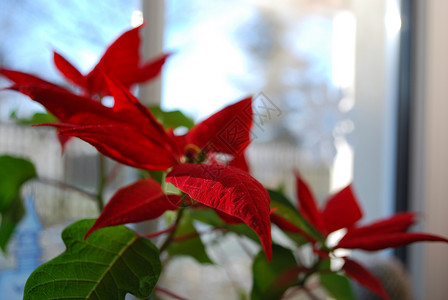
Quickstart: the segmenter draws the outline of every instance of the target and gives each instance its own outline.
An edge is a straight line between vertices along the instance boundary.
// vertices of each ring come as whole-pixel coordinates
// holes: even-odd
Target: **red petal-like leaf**
[[[164,64],[169,54],[162,55],[148,62],[142,66],[139,65],[140,61],[139,46],[140,48],[140,40],[139,31],[143,25],[132,29],[124,33],[113,42],[106,50],[104,54],[98,63],[89,74],[83,76],[74,66],[58,53],[54,52],[54,61],[57,67],[68,80],[82,88],[85,94],[90,96],[96,94],[102,96],[110,95],[110,91],[106,81],[101,73],[105,73],[118,81],[128,89],[134,84],[144,82],[152,79],[159,75]]]
[[[98,94],[104,96],[110,93],[107,85],[103,77],[100,73],[103,72],[109,76],[117,80],[128,89],[134,84],[144,82],[152,79],[159,75],[164,64],[169,54],[162,55],[140,66],[140,53],[139,55],[140,40],[139,31],[143,24],[124,33],[114,42],[110,45],[94,69],[86,76],[91,94]]]
[[[136,74],[135,78],[134,78],[132,83],[138,83],[145,82],[154,78],[158,76],[161,72],[162,68],[165,63],[167,59],[171,54],[164,54],[150,61],[140,68]]]
[[[351,185],[348,186],[332,196],[327,202],[324,209],[321,214],[327,233],[330,233],[343,228],[347,228],[353,226],[356,222],[362,218],[362,212],[354,195],[352,190]]]
[[[285,231],[299,234],[303,234],[304,233],[301,229],[291,222],[282,217],[278,215],[274,213],[271,213],[270,218],[272,223],[276,225],[281,229]]]
[[[193,144],[203,149],[206,148],[213,152],[225,153],[237,156],[243,152],[250,142],[250,132],[252,124],[252,98],[249,97],[225,108],[214,114],[191,129],[186,136],[186,143]]]
[[[164,144],[159,144],[155,143],[145,135],[133,127],[127,127],[122,124],[111,124],[109,125],[75,126],[69,129],[60,129],[59,134],[67,136],[75,136],[87,142],[96,147],[98,151],[107,156],[129,166],[151,170],[166,170],[178,162],[169,149],[166,149]]]
[[[139,31],[142,26],[137,27],[125,32],[112,43],[106,50],[99,62],[94,68],[86,77],[91,94],[98,94],[104,96],[109,95],[108,87],[101,73],[102,72],[124,84],[127,87],[129,87],[126,81],[128,77],[133,77],[135,72],[137,72],[140,59],[139,49],[140,45],[140,40]]]
[[[308,222],[309,222],[318,230],[322,233],[326,232],[325,231],[325,226],[317,206],[315,198],[310,189],[306,183],[301,177],[298,171],[295,171],[296,183],[297,194],[298,202],[298,210]]]
[[[345,236],[346,239],[350,239],[355,237],[362,236],[379,235],[383,234],[403,232],[407,230],[409,227],[415,223],[416,214],[411,212],[401,212],[403,213],[398,213],[389,218],[375,222],[371,224],[363,226],[350,228],[347,232]]]
[[[272,223],[276,225],[281,229],[286,232],[294,233],[298,234],[302,236],[309,241],[313,243],[317,240],[311,236],[291,222],[284,218],[274,213],[271,213],[270,218]]]
[[[177,195],[166,195],[159,184],[154,179],[140,180],[132,184],[122,188],[113,196],[104,208],[101,214],[88,232],[85,237],[86,238],[94,231],[100,228],[123,224],[140,222],[157,218],[163,214],[166,210],[176,210],[179,206],[181,202],[181,197]]]
[[[213,208],[240,219],[256,232],[260,239],[267,258],[270,260],[272,254],[270,224],[270,198],[268,193],[263,186],[246,172],[236,168],[228,166],[217,165],[191,164],[181,164],[173,167],[172,171],[166,176],[166,181],[174,185],[197,201]]]
[[[68,92],[66,89],[44,80],[36,76],[29,74],[21,72],[5,69],[0,69],[0,74],[12,81],[16,84],[18,85],[31,86],[46,86],[50,87],[54,89],[57,89]]]
[[[239,218],[233,216],[225,213],[222,211],[215,209],[216,214],[226,223],[230,225],[235,225],[243,223],[243,221]]]
[[[159,123],[152,117],[151,113],[140,104],[137,99],[124,90],[114,86],[113,90],[117,99],[117,108],[108,108],[98,102],[85,97],[78,96],[69,92],[48,86],[17,86],[11,87],[27,95],[44,106],[67,126],[63,127],[54,124],[50,125],[60,128],[60,134],[67,136],[76,136],[92,144],[102,153],[126,164],[136,167],[158,170],[165,170],[177,162],[170,137],[164,132]]]
[[[371,272],[355,261],[344,257],[345,263],[343,268],[347,275],[358,282],[358,283],[367,288],[376,294],[384,299],[389,300],[390,298],[383,286],[381,282]]]
[[[157,135],[161,137],[161,140],[166,140],[169,138],[164,129],[162,124],[157,121],[149,109],[146,107],[120,83],[104,74],[103,74],[113,97],[114,97],[114,103],[113,110],[115,114],[119,114],[126,123],[128,124],[132,123],[143,130],[147,130],[150,135]],[[145,126],[147,124],[150,126]]]
[[[78,69],[73,66],[70,62],[63,57],[63,56],[56,52],[54,52],[53,57],[54,63],[57,68],[68,81],[78,86],[87,93],[88,91],[87,82],[84,76],[80,73]]]
[[[112,114],[112,110],[89,98],[78,96],[68,91],[53,85],[31,85],[17,84],[10,88],[10,89],[18,91],[28,96],[35,101],[42,105],[51,113],[64,123],[69,123],[81,125],[93,124],[110,123],[115,116]]]
[[[120,116],[124,123],[129,124],[133,124],[138,128],[151,140],[156,144],[163,145],[164,149],[169,149],[170,152],[178,154],[177,144],[172,137],[173,136],[166,133],[162,124],[159,123],[148,108],[146,107],[120,83],[106,76],[109,88],[114,98],[114,103],[113,110],[115,114]]]
[[[242,152],[241,154],[234,156],[234,158],[230,161],[228,165],[235,167],[236,167],[249,173],[250,172],[249,165],[246,158],[245,152]]]
[[[381,234],[362,236],[357,236],[349,238],[343,237],[335,248],[355,249],[359,249],[369,251],[375,251],[384,249],[389,248],[393,248],[410,244],[416,242],[427,241],[440,242],[444,242],[448,243],[448,239],[443,237],[429,234],[419,233],[409,233],[402,232],[398,233]]]

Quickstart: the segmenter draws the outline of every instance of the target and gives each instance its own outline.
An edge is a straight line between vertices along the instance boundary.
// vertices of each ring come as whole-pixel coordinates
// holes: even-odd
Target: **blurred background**
[[[442,0],[417,1],[407,0],[258,0],[216,0],[84,1],[0,0],[0,66],[31,73],[61,85],[66,84],[52,63],[52,50],[60,52],[83,72],[88,72],[97,61],[106,47],[120,34],[145,20],[142,55],[147,58],[166,52],[174,53],[165,66],[161,79],[138,90],[142,102],[159,104],[166,110],[179,109],[198,122],[224,106],[254,94],[255,127],[248,157],[253,176],[272,189],[282,186],[292,196],[294,191],[292,169],[299,169],[310,183],[322,204],[328,195],[352,182],[363,208],[366,222],[387,216],[397,211],[414,210],[421,212],[422,219],[417,229],[448,236],[448,223],[446,219],[448,187],[447,133],[448,123],[443,114],[446,107],[447,40],[440,29],[448,25],[443,13],[448,12],[448,4]],[[71,143],[63,157],[53,130],[16,125],[16,120],[30,117],[43,108],[14,92],[2,91],[0,95],[0,152],[25,156],[36,164],[40,175],[75,184],[87,190],[96,188],[95,150],[79,141]],[[56,232],[74,219],[96,215],[95,205],[78,193],[37,183],[28,187],[24,193],[32,196],[43,227],[40,240],[44,261],[63,250]],[[447,248],[442,245],[419,245],[380,254],[380,258],[395,256],[407,270],[414,299],[443,299],[448,292],[444,279],[448,274]],[[243,269],[237,267],[230,270],[200,269],[188,261],[178,265],[194,273],[189,277],[198,282],[213,276],[218,284],[226,279],[246,275]],[[0,269],[13,269],[17,256],[11,255],[0,260]],[[116,180],[116,186],[127,182],[130,171],[124,170]],[[194,285],[187,285],[182,292],[188,295],[199,295]],[[167,283],[178,280],[173,273],[170,278],[165,278]],[[8,86],[8,82],[0,77],[0,87]]]

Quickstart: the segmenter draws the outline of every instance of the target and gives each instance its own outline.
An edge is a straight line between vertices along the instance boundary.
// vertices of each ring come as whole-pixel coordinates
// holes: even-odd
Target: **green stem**
[[[107,180],[105,166],[105,158],[103,155],[99,154],[99,162],[98,169],[99,173],[97,191],[97,195],[96,199],[100,214],[104,207],[103,196],[104,198],[104,191]]]
[[[40,183],[50,185],[58,188],[75,191],[87,197],[92,200],[96,200],[97,195],[84,190],[73,185],[68,184],[62,181],[61,181],[40,176],[40,177],[35,180]]]
[[[313,292],[304,286],[303,288],[308,297],[313,300],[320,300]]]
[[[160,248],[159,251],[161,253],[165,250],[166,250],[173,240],[178,226],[180,222],[184,211],[184,207],[181,207],[178,212],[175,220],[172,226],[174,228],[170,232],[166,239]]]
[[[321,264],[321,258],[319,257],[318,259],[311,268],[309,268],[308,272],[306,272],[299,282],[298,286],[305,288],[306,281],[315,273],[318,272],[320,264]]]

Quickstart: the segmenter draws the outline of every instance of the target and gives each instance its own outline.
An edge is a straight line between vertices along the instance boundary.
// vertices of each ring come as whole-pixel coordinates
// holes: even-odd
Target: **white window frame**
[[[448,48],[448,38],[443,29],[448,27],[448,19],[445,15],[448,11],[448,1],[442,0],[416,1],[417,27],[415,48],[416,54],[414,84],[415,104],[413,118],[411,158],[411,201],[412,209],[421,212],[421,221],[418,230],[448,236],[448,119],[446,115],[448,111]],[[445,299],[448,294],[448,286],[446,282],[448,271],[447,246],[439,243],[423,243],[411,247],[410,271],[412,275],[415,299]]]

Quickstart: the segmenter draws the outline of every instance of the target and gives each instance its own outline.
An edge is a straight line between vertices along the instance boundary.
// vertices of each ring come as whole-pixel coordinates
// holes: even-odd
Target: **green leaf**
[[[66,246],[66,251],[52,260],[37,268],[30,276],[25,286],[24,300],[45,299],[95,299],[112,300],[125,299],[126,292],[140,298],[145,298],[149,297],[158,280],[161,270],[161,264],[158,250],[149,240],[139,237],[136,233],[124,226],[107,227],[96,231],[90,235],[88,239],[84,241],[84,236],[93,224],[94,219],[78,221],[65,229],[62,234],[62,238]]]
[[[4,253],[8,243],[13,233],[15,228],[22,218],[24,214],[24,209],[22,200],[20,195],[20,191],[23,184],[29,180],[37,176],[34,165],[29,161],[25,159],[6,155],[0,156],[0,213],[1,217],[0,232],[0,247]]]
[[[290,209],[296,213],[298,216],[299,214],[296,208],[286,196],[280,191],[275,190],[267,189],[270,197],[271,199],[271,201],[275,201],[277,203],[281,204],[286,207]]]
[[[291,250],[277,245],[273,244],[273,254],[271,263],[268,262],[263,251],[260,251],[255,258],[253,265],[253,284],[251,294],[251,300],[257,300],[280,299],[286,290],[292,286],[298,283],[297,263]]]
[[[216,227],[222,227],[226,225],[227,225],[213,210],[206,208],[204,209],[196,209],[191,211],[190,214],[192,218],[205,224],[207,224]]]
[[[268,190],[271,200],[271,209],[276,209],[275,214],[276,214],[287,220],[312,237],[319,241],[324,242],[322,235],[311,225],[304,218],[292,204],[284,195],[279,192],[271,190]],[[300,245],[301,245],[307,242],[307,240],[303,238],[303,236],[296,234],[287,234],[290,238]]]
[[[11,156],[7,155],[2,155],[4,156],[0,156],[0,213],[6,212],[11,205],[14,200],[20,200],[20,189],[23,184],[27,181],[37,176],[34,165],[28,160],[21,158]]]
[[[193,219],[212,226],[222,228],[224,232],[231,232],[241,236],[244,236],[252,240],[258,244],[261,244],[259,239],[257,235],[250,227],[243,223],[234,225],[230,225],[225,222],[218,216],[214,210],[210,209],[199,209],[197,210],[192,210],[190,213]]]
[[[207,254],[204,246],[195,227],[194,228],[193,220],[189,212],[185,211],[183,215],[180,223],[177,228],[176,232],[174,236],[174,240],[168,249],[169,254],[173,256],[176,255],[184,255],[193,257],[197,262],[202,263],[207,263],[211,264],[213,263]]]
[[[6,252],[7,244],[12,236],[17,225],[23,217],[25,213],[25,211],[22,200],[20,198],[13,200],[9,209],[2,213],[1,217],[0,232],[0,247],[5,254]]]
[[[15,120],[17,124],[24,125],[32,125],[46,123],[54,123],[58,121],[56,117],[51,114],[47,113],[37,113],[33,114],[30,118],[18,118],[15,112],[14,112],[9,116],[14,120]]]
[[[179,127],[185,127],[190,129],[195,125],[192,119],[184,115],[181,111],[177,110],[168,112],[164,111],[158,106],[151,106],[149,108],[157,120],[167,129],[175,129]]]
[[[337,300],[356,300],[352,290],[349,279],[342,275],[335,273],[325,273],[320,275],[320,281],[323,287]]]

